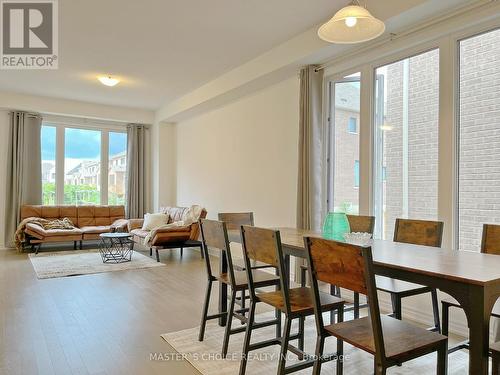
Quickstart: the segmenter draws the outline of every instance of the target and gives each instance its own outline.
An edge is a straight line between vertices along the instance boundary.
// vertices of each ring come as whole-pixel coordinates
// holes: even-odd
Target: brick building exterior
[[[381,226],[380,236],[392,240],[395,219],[399,217],[434,220],[438,220],[438,180],[439,88],[439,50],[434,50],[388,65],[377,70],[377,74],[384,87],[384,118],[377,131],[383,145],[379,174],[384,181],[375,182],[383,201]],[[463,250],[479,251],[483,223],[500,223],[500,30],[495,30],[460,42],[460,82],[459,177],[459,247]],[[359,134],[349,132],[349,119],[353,117],[357,119],[359,133],[359,87],[351,83],[336,83],[335,88],[335,159],[334,208],[357,212],[359,197],[354,164],[359,158]]]

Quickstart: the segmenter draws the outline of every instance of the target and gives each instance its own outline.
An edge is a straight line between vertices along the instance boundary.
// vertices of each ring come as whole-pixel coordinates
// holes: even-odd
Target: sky
[[[100,155],[101,131],[67,128],[65,130],[65,158],[76,160],[100,160]],[[42,160],[55,160],[56,146],[56,128],[52,126],[42,126],[41,142]],[[126,133],[119,133],[109,132],[109,150],[111,156],[127,150],[127,137]]]

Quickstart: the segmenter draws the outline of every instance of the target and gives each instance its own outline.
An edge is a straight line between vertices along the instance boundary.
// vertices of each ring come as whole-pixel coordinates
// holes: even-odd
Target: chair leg
[[[35,246],[35,254],[39,254],[38,253],[41,247],[41,243]]]
[[[202,312],[202,316],[201,321],[199,335],[198,340],[203,342],[205,330],[208,313],[209,306],[211,293],[212,286],[212,282],[213,281],[209,280],[207,286],[204,304]]]
[[[302,316],[300,317],[299,318],[299,331],[298,344],[298,348],[303,351],[304,349],[304,341],[305,332],[304,334],[305,328],[305,318],[306,317]],[[300,358],[298,359],[302,359],[304,358]]]
[[[434,331],[441,333],[441,327],[439,313],[439,304],[437,295],[437,291],[438,290],[434,289],[431,292],[432,304],[433,308],[434,324]]]
[[[342,375],[343,373],[343,341],[337,338],[337,363],[336,374],[338,375]],[[339,323],[343,322],[344,318],[344,311],[343,307],[342,307],[338,309],[338,315],[337,313]]]
[[[236,297],[236,291],[232,288],[231,293],[230,304],[227,316],[225,331],[223,342],[222,353],[222,358],[225,358],[227,354],[231,328],[233,317],[235,303]]]
[[[156,254],[156,258],[157,262],[160,262],[159,251],[159,250],[157,247],[155,250]]]
[[[330,295],[335,296],[336,296],[337,292],[337,287],[334,285],[330,285]],[[335,312],[336,311],[332,310],[330,312],[330,324],[334,324],[335,322]]]
[[[201,245],[200,248],[200,255],[202,259],[204,259],[204,255],[203,250]]]
[[[439,348],[437,352],[437,375],[446,375],[447,373],[448,352],[448,348],[447,339]]]
[[[449,314],[450,306],[447,304],[443,302],[442,305],[442,333],[444,336],[448,336],[449,332]]]
[[[285,325],[283,335],[281,341],[281,349],[280,353],[278,369],[277,374],[281,375],[285,375],[286,357],[287,357],[289,340],[291,325],[292,319],[288,316],[286,316],[285,323]]]
[[[153,254],[153,249],[151,246],[150,248],[149,251],[150,249],[150,254],[148,255],[152,256]]]
[[[379,363],[375,360],[374,371],[375,371],[375,375],[386,375],[386,370],[387,370],[383,365]]]
[[[305,287],[306,285],[306,271],[305,269],[301,267],[300,272],[300,282],[301,287]]]
[[[180,255],[182,258],[183,254],[183,247],[180,247]]]
[[[497,353],[493,353],[492,356],[492,375],[499,375],[500,373],[500,357]]]
[[[393,311],[394,317],[399,320],[403,319],[402,318],[401,298],[396,294],[391,294],[391,298]]]
[[[245,309],[246,303],[246,294],[245,290],[242,290],[241,293],[241,309]],[[242,325],[246,324],[242,321],[239,323]],[[245,315],[245,313],[242,314]]]
[[[325,337],[321,334],[318,334],[316,343],[315,356],[315,361],[313,367],[313,375],[319,375],[321,372],[322,361],[321,361],[323,354]]]
[[[83,248],[83,241],[81,240],[80,239],[79,244],[80,250],[84,249]]]
[[[77,241],[72,241],[74,242],[73,245],[73,250],[76,250],[77,248]]]
[[[135,242],[132,241],[130,244],[130,249],[133,250],[134,250]]]
[[[239,375],[244,375],[246,371],[246,368],[248,356],[251,337],[252,330],[254,322],[255,310],[255,302],[251,300],[249,311],[249,315],[246,328],[244,341],[243,348],[242,358],[240,364]]]
[[[360,302],[360,297],[358,292],[354,292],[354,319],[359,319],[359,314],[360,306],[359,308]]]

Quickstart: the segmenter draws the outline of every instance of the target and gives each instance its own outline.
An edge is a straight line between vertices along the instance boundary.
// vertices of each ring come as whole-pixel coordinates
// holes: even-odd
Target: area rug
[[[161,335],[161,337],[173,347],[175,353],[153,353],[154,359],[163,361],[174,360],[187,360],[196,370],[205,375],[233,375],[238,374],[243,343],[244,333],[231,335],[227,359],[223,359],[220,354],[224,332],[224,328],[217,325],[217,321],[213,320],[207,324],[204,342],[198,342],[199,327]],[[246,374],[250,375],[273,374],[277,373],[277,362],[279,355],[279,346],[271,346],[250,353]],[[373,374],[373,357],[366,353],[345,343],[344,348],[344,374],[351,375]],[[400,375],[433,374],[436,370],[436,354],[428,355],[405,363],[400,367],[392,367],[387,373]],[[459,375],[467,375],[468,357],[467,352],[459,351],[450,355],[448,374]],[[305,352],[314,354],[316,334],[314,317],[310,317],[306,319],[305,334]],[[267,327],[252,331],[252,343],[266,340],[274,337],[275,327]],[[335,353],[336,340],[333,338],[327,338],[325,353]],[[329,374],[335,373],[335,362],[328,362],[322,366],[322,373]],[[257,321],[264,321],[272,318],[274,313],[264,313],[257,316]],[[287,356],[287,365],[297,362],[297,357],[289,352]],[[312,367],[293,374],[312,374]],[[297,331],[297,322],[292,327],[292,334]],[[232,327],[239,326],[240,322],[235,320]],[[345,319],[352,319],[348,315]],[[326,315],[324,321],[328,321]],[[292,342],[295,346],[297,341]]]
[[[165,265],[142,254],[134,251],[130,262],[116,264],[110,263],[103,263],[99,250],[94,249],[90,250],[49,252],[44,252],[36,254],[28,254],[37,276],[40,279],[55,278],[90,274],[147,268],[165,266]]]

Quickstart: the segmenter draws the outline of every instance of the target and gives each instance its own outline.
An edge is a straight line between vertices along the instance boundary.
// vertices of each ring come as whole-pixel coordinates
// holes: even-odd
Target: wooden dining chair
[[[371,248],[319,238],[305,237],[304,241],[308,260],[308,267],[313,295],[314,307],[317,329],[317,337],[315,359],[313,374],[320,374],[322,362],[330,357],[323,354],[325,338],[332,336],[337,338],[337,349],[340,355],[337,359],[337,374],[343,374],[343,347],[342,342],[346,342],[374,356],[374,367],[375,374],[386,374],[387,368],[433,352],[437,352],[437,375],[444,375],[447,371],[447,337],[390,317],[380,314],[377,292],[375,281]],[[320,303],[320,295],[318,281],[329,283],[368,296],[369,316],[358,319],[343,321],[324,326]]]
[[[431,293],[433,311],[434,325],[431,330],[441,333],[440,328],[439,306],[436,289],[426,286],[382,276],[377,276],[376,281],[377,289],[389,293],[391,297],[393,313],[392,316],[400,320],[402,319],[402,298],[428,293]],[[437,247],[441,247],[443,230],[443,222],[418,220],[401,219],[397,218],[395,223],[394,242],[398,242],[426,246]]]
[[[348,220],[351,232],[369,233],[373,235],[374,231],[375,221],[375,216],[353,215],[346,215]],[[360,308],[367,308],[368,304],[360,305],[360,297],[358,292],[354,292],[353,299],[354,297],[353,304],[345,307],[344,312],[353,311],[354,317],[355,319],[359,318],[359,312]],[[301,286],[306,286],[306,279],[307,265],[301,265]],[[341,297],[341,291],[339,287],[335,285],[330,285],[330,293],[338,297]]]
[[[304,352],[304,318],[314,314],[314,309],[311,290],[306,287],[291,288],[289,277],[285,263],[279,231],[248,226],[242,226],[241,232],[250,296],[250,307],[239,374],[244,375],[246,370],[248,355],[250,351],[273,345],[281,345],[281,350],[277,374],[281,375],[301,370],[313,366],[315,360]],[[277,338],[250,344],[252,332],[255,326],[255,311],[257,303],[264,303],[284,313],[285,319],[283,334]],[[280,279],[280,290],[272,292],[258,292],[254,277],[251,271],[251,260],[258,261],[278,268]],[[321,311],[339,310],[338,316],[342,316],[344,301],[337,297],[324,293],[319,293],[320,302],[318,302]],[[289,350],[298,356],[298,362],[286,367],[286,357]],[[293,319],[299,319],[299,333],[294,335],[291,334],[291,324]],[[298,339],[298,347],[291,345],[289,341]]]
[[[481,248],[481,253],[487,254],[500,255],[500,225],[488,224],[484,224],[483,226]],[[449,332],[449,312],[451,307],[461,308],[460,304],[455,300],[451,298],[446,298],[441,301],[442,307],[442,333],[447,336]],[[465,341],[461,342],[450,348],[448,352],[452,353],[458,350],[470,348],[468,340]],[[500,309],[496,305],[490,317],[500,318]]]
[[[500,342],[497,342],[492,345],[490,349],[491,349],[492,355],[492,375],[500,375]]]
[[[244,314],[249,309],[245,308],[235,310],[235,304],[238,292],[242,293],[244,298],[244,291],[248,289],[248,281],[246,272],[234,270],[230,251],[226,225],[224,222],[202,219],[200,223],[201,234],[208,281],[199,334],[199,341],[203,341],[207,321],[225,316],[227,317],[222,349],[222,356],[225,357],[227,353],[230,335],[245,331],[245,327],[239,327],[232,330],[232,318],[234,317],[246,324],[247,320]],[[216,281],[228,285],[231,289],[231,293],[229,309],[226,313],[221,313],[212,315],[208,315],[212,285]],[[270,273],[252,270],[252,277],[255,285],[260,288],[279,285],[279,277]],[[209,249],[221,251],[220,256],[225,256],[227,260],[228,269],[226,273],[213,274],[209,253]],[[274,325],[280,326],[281,322],[275,319],[270,321],[254,324],[254,328],[259,328]]]

